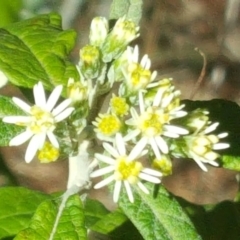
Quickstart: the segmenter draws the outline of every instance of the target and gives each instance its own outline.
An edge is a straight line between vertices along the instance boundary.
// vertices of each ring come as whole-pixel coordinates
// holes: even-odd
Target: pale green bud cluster
[[[172,146],[174,156],[179,157],[191,158],[201,167],[203,171],[208,171],[204,163],[210,164],[214,166],[218,166],[220,164],[216,161],[221,155],[214,150],[219,150],[228,148],[230,144],[220,142],[220,140],[228,135],[227,133],[220,133],[222,134],[213,133],[217,130],[218,123],[210,123],[208,115],[208,111],[201,109],[197,109],[192,112],[183,120],[183,124],[189,129],[189,133],[186,137],[185,135],[178,143],[178,139]]]
[[[87,79],[97,79],[102,85],[105,81],[106,64],[120,57],[130,42],[139,36],[138,32],[139,28],[132,21],[125,19],[125,17],[119,19],[111,31],[109,31],[109,27],[108,22],[105,18],[101,17],[97,17],[92,20],[89,38],[90,42],[88,46],[83,47],[80,51],[80,59],[79,63],[81,74]],[[110,81],[111,83],[110,85],[114,83]],[[116,81],[114,76],[115,79],[111,81]]]

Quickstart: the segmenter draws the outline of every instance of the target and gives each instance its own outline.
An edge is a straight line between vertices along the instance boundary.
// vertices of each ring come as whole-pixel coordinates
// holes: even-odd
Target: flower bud
[[[44,144],[43,148],[38,151],[38,155],[37,155],[40,162],[43,163],[48,163],[53,162],[57,160],[59,156],[59,149],[53,146],[50,142],[46,141]]]
[[[79,63],[81,72],[85,78],[90,79],[98,77],[99,74],[101,70],[101,63],[100,52],[98,48],[98,47],[91,45],[87,45],[81,49],[80,52],[80,61]]]
[[[129,20],[125,20],[124,16],[123,18],[118,19],[113,29],[107,37],[102,47],[103,57],[103,61],[105,62],[109,62],[119,57],[125,49],[128,44],[139,36],[138,32],[140,28],[136,26],[135,23]]]
[[[107,36],[109,28],[107,19],[103,17],[95,17],[92,21],[91,23],[89,39],[90,39],[90,44],[96,46],[101,47],[105,40]]]
[[[81,81],[75,82],[74,81],[71,77],[68,81],[67,91],[67,95],[72,101],[73,106],[74,104],[82,101],[87,99],[88,97],[88,91],[87,84],[84,85]]]

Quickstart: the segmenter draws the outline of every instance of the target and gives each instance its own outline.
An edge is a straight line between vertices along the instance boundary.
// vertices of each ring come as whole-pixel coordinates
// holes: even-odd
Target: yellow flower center
[[[94,46],[90,45],[88,45],[83,48],[82,49],[80,52],[80,56],[82,61],[87,64],[90,65],[91,65],[98,61],[99,57],[100,57],[100,53],[98,48]]]
[[[42,149],[38,151],[38,158],[41,163],[48,163],[53,162],[57,160],[59,156],[59,149],[54,147],[50,142],[45,142],[43,147]]]
[[[115,172],[115,176],[116,180],[126,180],[130,183],[133,184],[137,182],[139,174],[143,168],[142,164],[139,162],[126,160],[128,159],[125,157],[119,157],[117,160],[116,168]]]
[[[98,129],[102,134],[110,136],[114,134],[120,130],[121,124],[120,120],[115,116],[113,115],[104,115],[100,120],[98,125]]]
[[[169,158],[163,155],[161,158],[162,159],[154,159],[152,165],[152,167],[162,172],[164,176],[166,176],[172,174],[172,163]]]
[[[140,116],[139,123],[138,127],[142,132],[144,135],[151,137],[156,136],[162,134],[163,130],[163,124],[167,122],[168,122],[169,117],[168,114],[164,113],[162,113],[156,109],[152,107],[149,108],[149,109]]]
[[[212,151],[213,144],[214,144],[220,141],[216,135],[209,135],[207,136],[200,136],[196,137],[192,140],[191,149],[194,152],[198,155],[213,161],[214,160],[219,156],[218,154]]]
[[[117,115],[122,116],[127,114],[129,109],[129,105],[126,103],[126,99],[124,98],[114,96],[111,100],[111,108],[113,112]]]
[[[48,131],[53,131],[55,128],[55,123],[54,118],[51,112],[45,111],[43,110],[39,107],[35,105],[36,106],[31,107],[31,108],[30,112],[32,116],[32,120],[29,125],[30,130],[35,134]]]
[[[130,73],[130,79],[132,87],[136,89],[141,89],[145,88],[150,81],[151,79],[151,71],[143,68],[140,64],[136,63],[131,63],[128,70]]]
[[[121,40],[125,40],[127,42],[132,40],[136,35],[137,31],[135,23],[131,21],[126,20],[127,21],[122,21],[117,22],[113,30],[114,31],[114,35],[116,35],[117,39],[123,41]]]

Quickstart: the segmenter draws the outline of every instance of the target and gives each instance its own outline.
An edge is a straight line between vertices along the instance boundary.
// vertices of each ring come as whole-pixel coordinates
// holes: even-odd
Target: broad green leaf
[[[134,195],[135,199],[134,204],[130,202],[126,194],[122,194],[119,204],[124,213],[126,214],[146,240],[150,239],[167,240],[190,240],[197,240],[202,239],[197,233],[193,225],[179,204],[170,193],[168,193],[161,185],[158,193],[155,199],[151,194],[147,195],[137,188]],[[150,185],[146,184],[150,190]]]
[[[59,15],[55,14],[50,14],[44,15],[10,25],[4,29],[0,29],[0,70],[8,77],[9,81],[16,85],[28,88],[32,88],[40,79],[47,89],[51,90],[56,85],[61,84],[66,85],[68,80],[70,77],[78,79],[79,75],[75,66],[66,58],[73,47],[75,42],[76,34],[73,30],[67,30],[63,31],[61,25],[61,19]]]
[[[86,219],[85,220],[85,224],[87,228],[91,228],[94,224],[100,220],[109,213],[109,209],[108,211],[105,206],[100,202],[96,200],[91,199],[87,198],[85,203],[84,206],[85,215]]]
[[[117,19],[126,15],[127,19],[131,19],[133,21],[137,24],[138,24],[141,18],[142,14],[142,0],[113,0],[113,2],[111,6],[110,15],[110,19]]]
[[[40,203],[48,198],[49,196],[45,194],[35,191],[20,187],[2,187],[0,190],[0,239],[16,235],[19,231],[27,227],[35,211]]]
[[[87,199],[84,205],[85,215],[86,219],[85,223],[87,228],[95,232],[110,236],[111,239],[142,239],[137,230],[128,219],[124,213],[119,209],[114,210],[113,212],[109,212],[102,203],[96,200],[91,199]]]
[[[8,146],[9,142],[11,139],[25,130],[23,127],[17,126],[13,124],[11,124],[5,123],[0,120],[0,146]],[[25,115],[25,113],[14,104],[11,98],[2,96],[0,96],[0,118],[5,117],[3,116],[18,115]]]
[[[87,239],[87,234],[86,229],[84,225],[84,213],[82,203],[78,195],[71,195],[67,201],[66,205],[59,222],[53,240],[74,239],[79,239],[83,240]],[[30,223],[28,228],[20,232],[14,239],[17,240],[44,240],[49,239],[50,235],[52,231],[58,210],[58,204],[53,200],[47,200],[40,205],[34,215]]]
[[[119,227],[128,220],[128,219],[125,214],[118,210],[115,211],[104,216],[101,220],[97,221],[94,225],[90,227],[91,230],[104,234],[109,234],[113,231]]]
[[[218,127],[215,132],[220,133],[225,132],[229,133],[227,137],[221,140],[221,142],[225,142],[230,144],[230,148],[221,151],[217,151],[223,156],[219,159],[225,169],[226,168],[233,170],[240,171],[240,107],[234,102],[229,101],[220,99],[216,99],[208,101],[195,101],[185,100],[182,102],[186,105],[185,109],[188,111],[192,111],[198,108],[208,109],[209,115],[211,121],[220,123]]]

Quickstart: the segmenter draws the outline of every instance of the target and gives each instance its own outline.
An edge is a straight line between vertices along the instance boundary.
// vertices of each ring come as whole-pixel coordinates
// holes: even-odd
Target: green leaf
[[[113,0],[113,2],[111,6],[110,15],[110,19],[117,19],[124,16],[125,14],[127,19],[130,19],[137,24],[138,24],[141,18],[142,14],[142,0]]]
[[[237,171],[239,171],[240,173],[240,156],[239,156],[224,155],[221,157],[222,167],[232,170]]]
[[[5,122],[0,121],[0,146],[8,146],[11,139],[25,130],[23,127],[17,126],[13,124],[3,123]],[[13,103],[12,99],[8,97],[0,96],[0,118],[5,117],[3,116],[20,115],[25,115],[25,113]]]
[[[19,126],[17,126],[13,124],[9,124],[5,123],[0,120],[0,146],[8,146],[11,139],[19,134],[25,130],[25,129]]]
[[[69,197],[59,222],[53,240],[68,239],[79,239],[83,240],[87,239],[87,233],[84,224],[84,213],[82,203],[78,194]],[[49,239],[50,235],[52,231],[57,214],[58,208],[59,203],[53,200],[47,200],[42,203],[38,208],[34,215],[30,224],[28,228],[20,232],[13,240],[33,240],[31,239],[40,240],[44,240]]]
[[[85,215],[86,219],[85,220],[85,224],[87,228],[92,228],[90,227],[96,223],[96,222],[100,220],[109,213],[109,209],[108,211],[105,206],[100,202],[96,200],[91,199],[87,198],[85,203],[84,206]]]
[[[76,67],[67,58],[67,56],[75,44],[76,33],[72,30],[63,31],[61,25],[61,19],[59,15],[55,14],[49,14],[47,15],[41,15],[37,17],[13,24],[4,29],[0,29],[0,70],[8,77],[9,81],[16,85],[31,88],[39,81],[41,80],[47,89],[51,90],[53,86],[61,84],[66,85],[69,78],[71,77],[77,80],[79,77]]]
[[[117,210],[113,212],[106,215],[100,220],[90,227],[91,230],[104,234],[108,234],[110,233],[119,227],[128,220],[128,219],[125,214],[124,214],[119,210]]]
[[[219,159],[223,167],[229,169],[239,171],[240,169],[240,129],[239,125],[240,115],[240,107],[234,102],[221,99],[215,99],[208,101],[195,101],[185,100],[182,102],[186,105],[185,109],[188,111],[192,111],[198,108],[207,109],[209,112],[209,116],[211,121],[220,123],[216,130],[217,133],[227,132],[228,136],[220,141],[225,142],[230,144],[230,148],[218,151],[223,156]]]
[[[119,204],[121,208],[133,223],[145,239],[172,240],[189,240],[189,239],[193,240],[202,239],[197,233],[193,225],[179,204],[170,193],[168,193],[161,185],[158,193],[155,199],[151,194],[149,195],[145,194],[138,189],[137,188],[134,195],[135,199],[134,204],[130,202],[126,194],[122,194]],[[150,191],[150,184],[146,184],[147,185]]]
[[[0,118],[1,118],[5,116],[23,115],[25,115],[25,114],[12,100],[12,98],[3,96],[0,95]]]
[[[0,239],[16,235],[19,231],[27,227],[30,221],[32,216],[40,203],[48,198],[49,196],[45,194],[35,191],[20,187],[4,187],[0,189]]]

